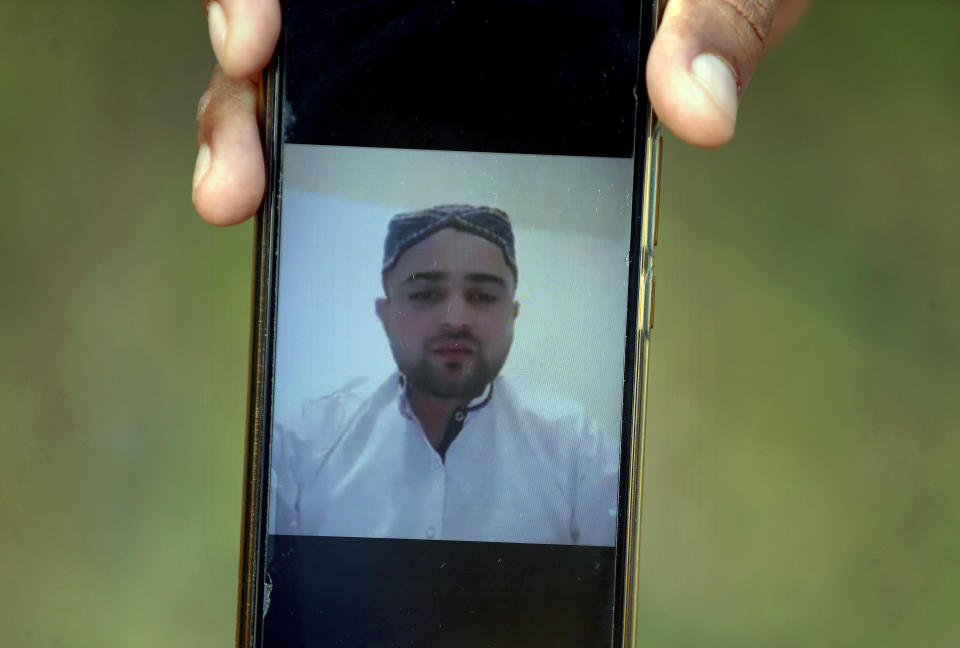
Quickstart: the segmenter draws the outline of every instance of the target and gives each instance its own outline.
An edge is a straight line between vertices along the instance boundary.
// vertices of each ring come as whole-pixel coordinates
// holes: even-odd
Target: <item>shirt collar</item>
[[[415,420],[415,416],[410,407],[407,395],[407,381],[403,373],[398,373],[398,391],[397,395],[399,411],[407,419]],[[465,409],[469,413],[480,409],[486,406],[491,400],[493,393],[493,380],[486,386],[481,394],[470,402]]]

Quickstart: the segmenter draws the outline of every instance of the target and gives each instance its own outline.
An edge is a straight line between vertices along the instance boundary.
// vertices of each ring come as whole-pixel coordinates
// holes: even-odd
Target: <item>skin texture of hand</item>
[[[810,0],[669,0],[647,61],[646,80],[650,99],[661,121],[680,139],[698,147],[711,148],[727,144],[734,135],[738,103],[766,48],[791,28]],[[259,206],[265,185],[263,156],[255,113],[260,74],[273,53],[279,35],[281,18],[278,0],[204,0],[211,40],[218,64],[198,107],[198,154],[193,180],[193,202],[199,215],[214,225],[231,225],[249,218]]]

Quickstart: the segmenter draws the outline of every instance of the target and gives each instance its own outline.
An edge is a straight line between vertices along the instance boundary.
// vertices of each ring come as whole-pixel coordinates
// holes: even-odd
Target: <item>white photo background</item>
[[[513,345],[502,373],[533,390],[566,396],[583,404],[588,414],[612,435],[620,430],[627,295],[627,265],[631,203],[632,161],[624,159],[288,145],[284,149],[284,166],[274,412],[280,422],[295,420],[304,401],[331,393],[359,377],[378,383],[396,369],[385,335],[374,311],[374,300],[383,294],[380,278],[383,244],[388,222],[394,214],[450,203],[494,206],[508,213],[514,228],[519,276],[517,298],[521,305]]]

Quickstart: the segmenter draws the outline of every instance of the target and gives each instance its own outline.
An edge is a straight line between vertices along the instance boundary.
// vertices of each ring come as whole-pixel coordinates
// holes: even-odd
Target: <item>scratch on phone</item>
[[[264,620],[267,614],[270,605],[272,588],[273,588],[272,579],[269,572],[265,572],[265,579],[263,595],[263,603],[262,620]]]

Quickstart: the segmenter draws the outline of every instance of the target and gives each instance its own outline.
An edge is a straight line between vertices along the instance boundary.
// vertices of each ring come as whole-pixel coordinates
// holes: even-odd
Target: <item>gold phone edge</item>
[[[639,575],[641,536],[642,488],[646,431],[647,392],[650,336],[653,323],[652,303],[655,280],[653,272],[653,251],[658,237],[660,180],[662,153],[661,127],[652,107],[648,107],[644,140],[644,169],[641,210],[641,257],[640,280],[636,307],[637,319],[635,323],[636,341],[634,350],[633,405],[631,424],[631,443],[627,495],[626,538],[623,552],[624,568],[624,595],[622,601],[622,625],[621,648],[631,648],[637,645],[640,635],[638,606],[640,587]],[[654,3],[653,28],[655,32],[662,15],[665,0],[659,0]]]
[[[277,208],[276,192],[272,191],[273,174],[268,171],[267,186],[264,201],[254,219],[255,223],[253,271],[254,280],[251,301],[250,378],[248,382],[248,413],[243,473],[244,484],[241,517],[241,542],[239,560],[239,582],[236,627],[236,647],[241,648],[252,648],[257,619],[256,609],[262,606],[256,589],[258,561],[263,549],[259,544],[258,532],[263,512],[259,504],[263,491],[262,451],[265,366],[266,335],[270,320],[268,293],[272,288],[272,270],[271,255],[274,241],[270,235]],[[270,153],[275,146],[278,124],[274,117],[278,114],[277,97],[273,87],[277,82],[277,65],[275,59],[265,74],[259,98],[258,110],[264,135],[265,160],[271,160]]]
[[[641,278],[637,298],[636,344],[634,350],[634,389],[631,428],[631,443],[627,493],[626,539],[623,552],[624,568],[623,626],[621,646],[625,648],[635,646],[639,635],[637,610],[639,587],[640,536],[642,503],[642,488],[644,457],[647,383],[653,292],[652,244],[655,228],[660,149],[662,145],[659,126],[655,126],[646,138],[645,154],[646,158],[643,186],[642,213]]]

